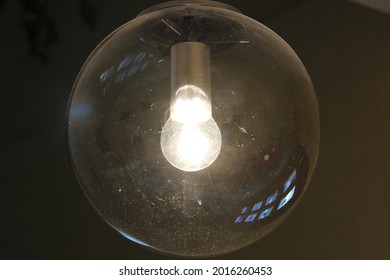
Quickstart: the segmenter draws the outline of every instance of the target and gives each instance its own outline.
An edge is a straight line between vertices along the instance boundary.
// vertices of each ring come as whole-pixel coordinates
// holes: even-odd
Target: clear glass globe
[[[90,55],[79,74],[73,89],[68,112],[68,142],[71,161],[78,181],[90,202],[102,218],[125,237],[141,245],[157,251],[173,255],[202,257],[227,253],[248,245],[265,236],[284,220],[302,196],[307,187],[316,164],[319,144],[319,113],[313,86],[303,65],[292,49],[277,35],[266,27],[226,5],[210,1],[175,1],[153,7],[110,34]],[[197,124],[172,123],[171,66],[171,48],[180,42],[196,41],[207,45],[210,51],[210,100],[212,115],[206,122],[211,122],[211,131]],[[181,159],[191,160],[193,166],[182,168],[172,163],[177,159],[178,153],[182,153]],[[177,139],[164,136],[169,129],[178,129]],[[213,152],[204,152],[210,143],[206,139],[215,139]],[[171,151],[163,150],[178,139],[184,140],[183,144],[177,143]],[[211,158],[201,169],[199,163],[205,155]],[[204,136],[197,136],[196,129],[208,131]]]

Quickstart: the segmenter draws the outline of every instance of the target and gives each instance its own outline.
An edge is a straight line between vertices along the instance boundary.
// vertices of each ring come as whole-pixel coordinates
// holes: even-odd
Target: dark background
[[[223,1],[232,5],[271,28],[290,44],[304,63],[314,83],[320,105],[321,123],[321,146],[318,164],[310,187],[299,205],[286,221],[267,237],[248,247],[219,258],[244,259],[390,259],[390,15],[347,1],[312,0],[302,1],[287,0],[267,1]],[[65,133],[65,118],[67,102],[75,78],[87,56],[99,42],[113,30],[134,17],[144,9],[161,1],[134,1],[130,0],[96,1],[42,1],[0,0],[0,207],[1,211],[0,258],[7,259],[158,259],[165,256],[138,247],[121,236],[97,216],[75,181],[67,155]]]

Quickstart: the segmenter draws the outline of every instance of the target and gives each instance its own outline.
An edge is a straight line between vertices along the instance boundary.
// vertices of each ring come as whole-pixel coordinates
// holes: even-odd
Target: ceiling
[[[390,13],[390,1],[386,0],[350,0],[352,1],[366,6],[371,8],[376,9],[382,12],[386,13]]]

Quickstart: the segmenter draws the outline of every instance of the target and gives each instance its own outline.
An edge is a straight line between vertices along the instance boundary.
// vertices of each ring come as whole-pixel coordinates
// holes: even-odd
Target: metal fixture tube
[[[208,45],[198,42],[184,42],[176,44],[171,47],[171,90],[172,94],[171,99],[171,114],[173,109],[172,107],[178,98],[190,99],[196,97],[197,97],[208,103],[208,110],[211,118],[210,79],[210,49]],[[196,88],[199,90],[184,90],[186,87]]]

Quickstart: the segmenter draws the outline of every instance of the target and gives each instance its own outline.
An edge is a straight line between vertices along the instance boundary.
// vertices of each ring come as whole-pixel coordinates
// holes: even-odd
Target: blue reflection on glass
[[[250,214],[246,219],[245,222],[250,222],[254,221],[258,213],[252,213],[254,214]]]
[[[259,216],[258,219],[259,220],[263,219],[267,217],[271,214],[274,207],[273,206],[269,208],[264,210]]]
[[[135,56],[126,56],[119,64],[117,68],[117,72],[121,71],[122,69],[127,67],[132,61],[134,57]]]
[[[151,59],[154,57],[153,54],[145,53],[146,52],[141,52],[130,56],[126,56],[118,63],[114,65],[102,72],[100,76],[100,81],[102,85],[102,90],[103,96],[107,96],[111,90],[114,85],[122,82],[127,78],[145,70],[150,63]]]
[[[266,205],[268,205],[272,203],[276,200],[278,195],[278,191],[275,192],[275,193],[267,198]]]
[[[242,211],[242,214],[248,211],[248,207],[244,207]]]
[[[109,68],[110,69],[104,71],[100,76],[100,78],[101,82],[105,82],[112,74],[114,69],[114,67],[113,67]]]
[[[291,190],[280,202],[277,210],[281,209],[283,207],[291,200],[294,195],[296,187],[294,186]]]
[[[256,211],[260,209],[262,205],[262,201],[259,202],[255,204],[254,205],[252,209],[252,211]]]
[[[293,181],[295,181],[297,172],[296,173],[296,169],[294,169],[294,170],[285,183],[284,186],[283,192],[286,192],[290,186]]]
[[[243,221],[244,217],[245,216],[240,216],[236,218],[235,223],[239,223]]]
[[[140,245],[145,246],[150,248],[154,248],[154,247],[149,245],[149,244],[143,242],[131,235],[125,233],[119,230],[117,230],[119,233],[128,239]]]
[[[92,110],[92,106],[88,104],[77,104],[73,105],[70,111],[70,117],[73,118],[78,118],[87,116]]]

